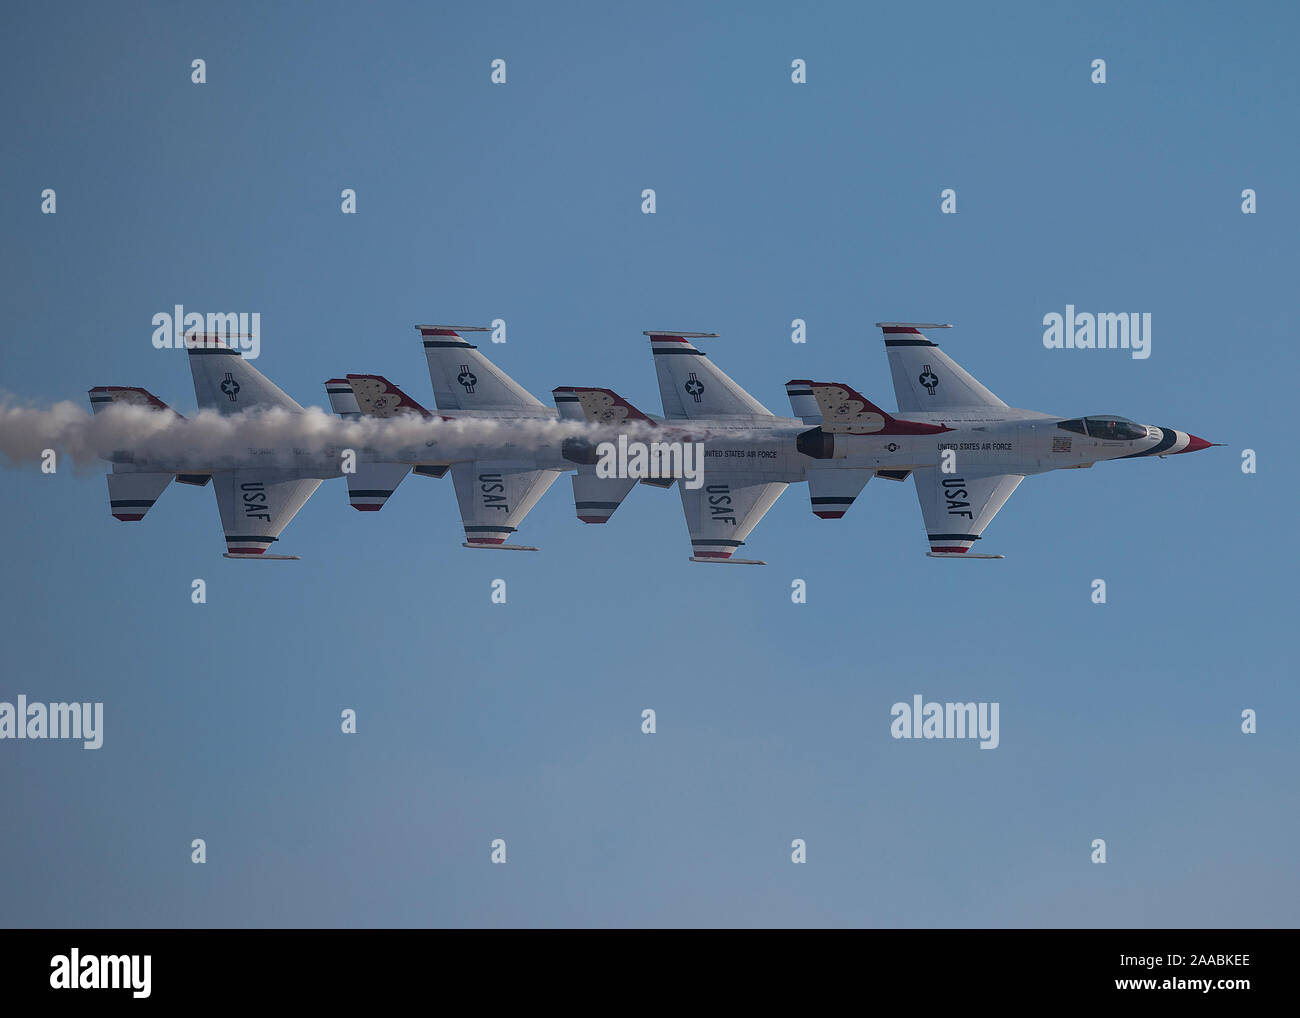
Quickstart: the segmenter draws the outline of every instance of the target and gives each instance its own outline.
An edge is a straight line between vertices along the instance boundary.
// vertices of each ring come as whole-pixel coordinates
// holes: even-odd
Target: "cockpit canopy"
[[[1106,415],[1059,421],[1057,426],[1062,429],[1093,438],[1117,441],[1130,441],[1145,438],[1147,431],[1145,427],[1123,417]]]

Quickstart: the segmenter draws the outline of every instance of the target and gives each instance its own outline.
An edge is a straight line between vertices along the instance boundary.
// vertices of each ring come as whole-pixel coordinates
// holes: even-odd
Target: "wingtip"
[[[431,333],[435,334],[442,333],[448,333],[453,334],[463,332],[488,332],[492,331],[491,327],[482,326],[449,325],[439,324],[418,324],[414,327],[423,334]]]

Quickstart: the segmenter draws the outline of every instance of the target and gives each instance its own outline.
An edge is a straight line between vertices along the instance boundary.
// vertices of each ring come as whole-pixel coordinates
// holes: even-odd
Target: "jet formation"
[[[898,409],[890,414],[846,383],[791,380],[786,386],[793,416],[776,416],[714,364],[695,343],[717,334],[648,330],[663,406],[663,416],[647,416],[609,388],[564,386],[554,389],[549,408],[501,370],[467,339],[485,328],[417,325],[428,364],[436,415],[380,375],[351,374],[325,382],[332,411],[344,420],[440,421],[463,429],[454,443],[432,440],[397,449],[288,448],[177,456],[130,449],[113,451],[108,479],[111,515],[122,521],[141,521],[172,480],[215,489],[229,559],[284,559],[268,551],[323,480],[344,475],[353,508],[378,512],[408,474],[451,479],[463,522],[466,549],[538,550],[510,542],[527,515],[562,473],[570,472],[576,516],[586,524],[605,524],[638,483],[679,488],[694,563],[764,564],[736,553],[789,484],[807,482],[811,511],[822,520],[842,519],[873,477],[916,485],[931,558],[1002,558],[971,550],[1024,477],[1059,469],[1088,468],[1101,461],[1175,455],[1207,448],[1211,443],[1183,431],[1104,414],[1073,418],[1010,407],[950,358],[926,333],[951,326],[933,323],[880,322]],[[304,409],[223,340],[199,336],[187,349],[198,407],[224,416],[272,410],[302,415]],[[601,444],[629,441],[702,452],[702,469],[694,484],[678,476],[610,476],[597,455]],[[98,386],[88,391],[94,413],[124,404],[181,416],[141,387]]]

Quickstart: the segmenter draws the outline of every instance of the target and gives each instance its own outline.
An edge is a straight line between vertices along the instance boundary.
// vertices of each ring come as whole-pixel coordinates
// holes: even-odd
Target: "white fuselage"
[[[1116,442],[1062,430],[1059,417],[1021,409],[978,409],[910,413],[907,420],[949,428],[941,434],[879,434],[830,431],[821,437],[819,426],[791,418],[759,418],[656,422],[658,428],[637,430],[636,437],[645,441],[702,443],[705,476],[747,475],[794,483],[807,479],[809,467],[907,471],[940,465],[945,450],[952,450],[965,469],[974,465],[1025,476],[1056,469],[1086,467],[1103,460],[1181,451],[1189,441],[1186,433],[1148,426],[1143,437]],[[327,479],[344,475],[345,448],[339,445],[308,449],[287,445],[235,448],[216,456],[206,453],[154,454],[147,445],[138,450],[115,451],[108,459],[136,470],[184,474],[262,467],[294,476]],[[489,440],[457,439],[382,451],[364,445],[353,449],[356,461],[440,465],[469,461],[529,461],[538,469],[571,470],[577,465],[560,440],[540,441],[533,435],[510,441],[511,419],[497,418],[497,433]],[[589,442],[613,441],[624,429],[592,429]]]
[[[951,429],[939,434],[911,435],[860,434],[844,431],[828,433],[829,442],[800,442],[800,437],[821,429],[796,418],[754,419],[741,424],[728,421],[663,422],[665,432],[680,429],[705,441],[705,474],[760,474],[791,482],[806,480],[809,466],[818,463],[844,469],[906,471],[939,466],[945,450],[952,450],[964,469],[982,466],[1002,473],[1031,475],[1057,469],[1088,467],[1099,461],[1182,451],[1187,447],[1189,435],[1170,429],[1144,425],[1142,438],[1114,441],[1060,429],[1062,418],[1025,409],[976,409],[907,413],[907,420]],[[812,448],[816,455],[799,450]]]

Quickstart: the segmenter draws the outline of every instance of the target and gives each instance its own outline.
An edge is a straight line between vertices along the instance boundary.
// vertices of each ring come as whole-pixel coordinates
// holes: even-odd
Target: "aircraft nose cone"
[[[1209,447],[1213,444],[1203,439],[1188,433],[1188,439],[1189,439],[1187,447],[1181,451],[1186,452],[1198,451]]]

